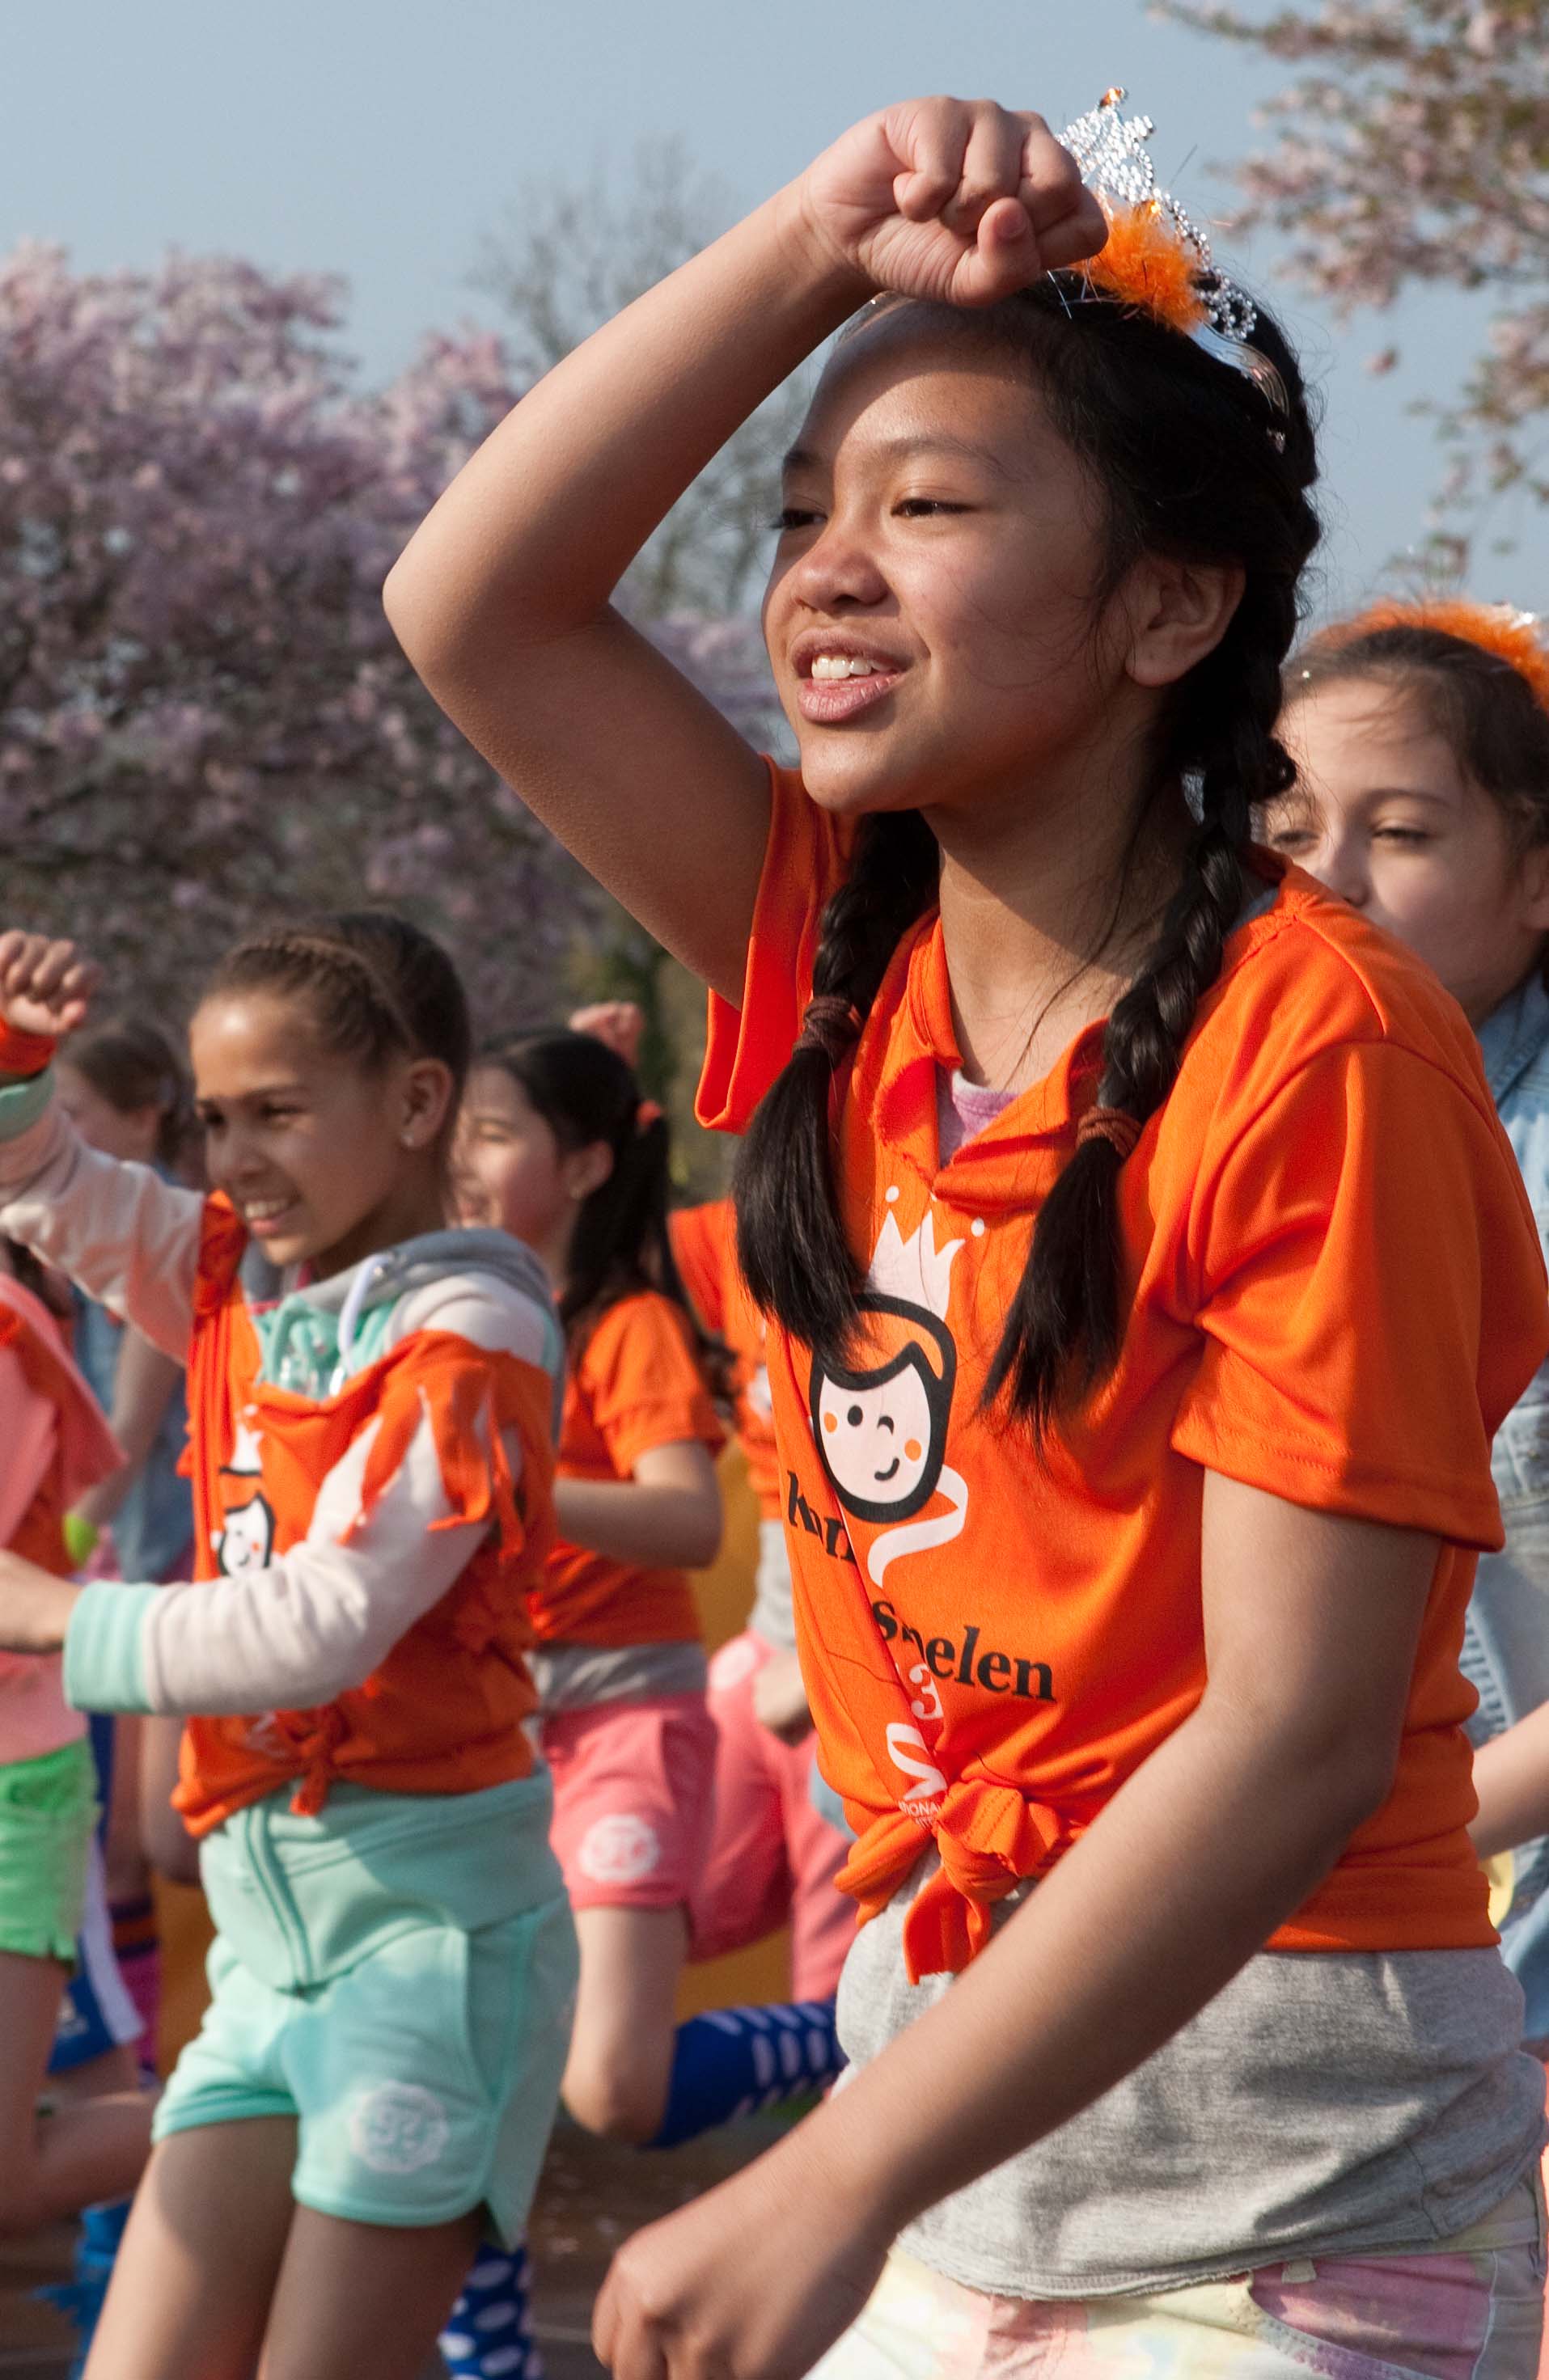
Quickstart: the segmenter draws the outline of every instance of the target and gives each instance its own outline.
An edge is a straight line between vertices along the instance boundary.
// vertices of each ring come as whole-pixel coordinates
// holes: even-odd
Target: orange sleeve
[[[701,1125],[739,1134],[790,1054],[810,994],[823,909],[847,869],[853,832],[811,803],[796,773],[770,762],[772,802],[770,835],[758,892],[740,1008],[710,994],[707,1048],[695,1111]]]
[[[1200,1172],[1183,1270],[1205,1352],[1173,1426],[1173,1447],[1199,1463],[1304,1506],[1421,1530],[1470,1547],[1497,1548],[1504,1540],[1489,1461],[1491,1436],[1549,1346],[1549,1301],[1536,1233],[1509,1150],[1492,1113],[1435,1060],[1391,1041],[1335,1045],[1306,1063],[1244,1123],[1218,1114]]]
[[[727,1243],[734,1227],[730,1199],[723,1199],[675,1210],[668,1220],[673,1252],[682,1281],[696,1312],[706,1330],[720,1335],[726,1328],[725,1288]]]
[[[628,1479],[641,1455],[665,1445],[697,1439],[716,1453],[724,1443],[724,1434],[698,1365],[687,1319],[666,1296],[648,1293],[619,1301],[604,1315],[587,1341],[579,1367],[579,1381],[593,1425],[619,1477]]]

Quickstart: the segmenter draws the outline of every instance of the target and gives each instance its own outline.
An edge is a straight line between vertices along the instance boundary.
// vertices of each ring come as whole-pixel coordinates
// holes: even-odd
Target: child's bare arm
[[[699,1440],[682,1440],[650,1449],[640,1456],[629,1480],[558,1479],[555,1484],[555,1512],[564,1536],[617,1561],[660,1567],[705,1567],[714,1560],[722,1536],[723,1510],[713,1456]]]
[[[167,1405],[182,1377],[183,1366],[147,1340],[138,1330],[129,1330],[119,1349],[110,1424],[125,1457],[122,1466],[85,1493],[77,1510],[84,1519],[99,1528],[107,1525],[121,1508],[156,1439]]]
[[[17,1068],[18,1036],[33,1042],[25,1069],[0,1074],[0,1228],[136,1327],[153,1345],[179,1363],[186,1358],[204,1202],[199,1193],[165,1181],[150,1167],[125,1163],[87,1147],[51,1099],[47,1061],[53,1041],[83,1023],[101,971],[71,942],[12,930],[0,935],[0,1018],[9,1045],[0,1065]]]
[[[1039,119],[983,103],[931,99],[892,108],[854,128],[799,178],[594,334],[531,390],[454,481],[396,565],[385,589],[388,613],[410,659],[451,717],[580,858],[653,932],[725,995],[738,1000],[767,828],[767,786],[757,758],[726,721],[610,604],[622,573],[689,482],[773,388],[878,286],[979,305],[1102,247],[1105,227],[1072,162]]]
[[[1547,1702],[1476,1751],[1472,1774],[1480,1807],[1469,1832],[1481,1857],[1487,1858],[1549,1832],[1549,1706]]]
[[[949,1992],[780,2145],[704,2199],[636,2235],[616,2260],[596,2311],[596,2348],[616,2372],[806,2371],[859,2309],[898,2228],[919,2212],[1060,2125],[1128,2074],[1212,1998],[1303,1900],[1391,1789],[1421,1621],[1436,1565],[1437,1541],[1423,1535],[1301,1510],[1262,1492],[1207,1473],[1201,1554],[1210,1682],[1201,1703],[1131,1778]]]

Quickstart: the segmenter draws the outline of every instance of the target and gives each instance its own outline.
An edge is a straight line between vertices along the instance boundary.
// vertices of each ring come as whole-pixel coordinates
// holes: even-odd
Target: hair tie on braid
[[[1077,1148],[1093,1140],[1107,1140],[1116,1149],[1121,1163],[1133,1152],[1143,1128],[1140,1121],[1124,1110],[1114,1106],[1095,1105],[1081,1117],[1077,1133]]]
[[[819,1048],[833,1064],[837,1065],[859,1038],[864,1023],[856,1005],[842,995],[814,996],[805,1010],[797,1048]]]

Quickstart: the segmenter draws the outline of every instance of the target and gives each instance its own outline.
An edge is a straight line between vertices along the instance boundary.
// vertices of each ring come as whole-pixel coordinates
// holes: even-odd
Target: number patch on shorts
[[[437,2162],[446,2146],[451,2130],[443,2103],[432,2091],[419,2084],[396,2082],[380,2085],[361,2095],[351,2112],[349,2129],[352,2148],[370,2170],[384,2174],[409,2174]]]
[[[626,1812],[599,1818],[587,1829],[575,1856],[580,1871],[598,1884],[628,1884],[642,1880],[656,1869],[662,1858],[662,1845],[656,1830],[645,1818]]]

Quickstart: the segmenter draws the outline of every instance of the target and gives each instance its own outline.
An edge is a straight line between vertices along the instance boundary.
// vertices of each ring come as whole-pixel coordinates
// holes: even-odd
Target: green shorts
[[[557,2103],[574,2007],[579,1962],[573,1922],[547,1837],[553,1795],[545,1768],[474,1795],[406,1797],[335,1785],[319,1817],[296,1816],[278,1794],[238,1813],[202,1845],[201,1874],[218,1934],[207,1967],[213,1998],[201,2032],[181,2057],[154,2117],[156,2139],[196,2127],[277,2114],[299,2123],[293,2196],[318,2212],[373,2225],[428,2228],[483,2206],[507,2246],[522,2233]]]
[[[84,1909],[89,1852],[98,1813],[96,1775],[89,1740],[84,1736],[50,1753],[0,1766],[0,1952],[56,1961],[72,1968]]]

